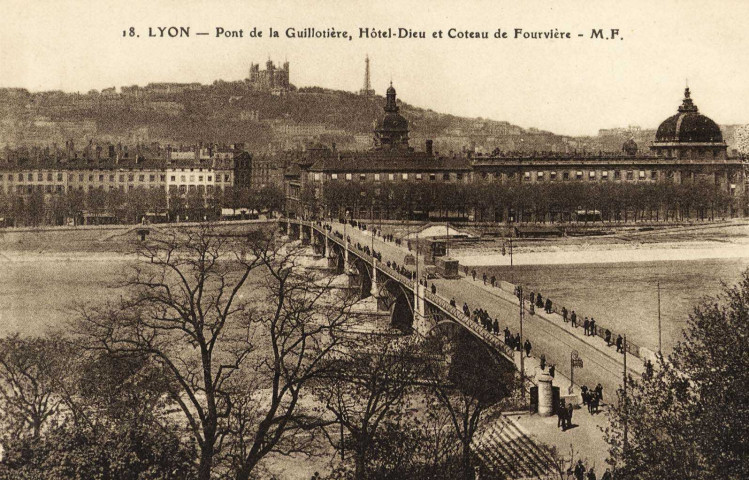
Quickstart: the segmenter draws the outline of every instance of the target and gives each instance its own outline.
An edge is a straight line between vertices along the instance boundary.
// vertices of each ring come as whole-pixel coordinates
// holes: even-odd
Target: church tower
[[[391,82],[386,94],[386,104],[384,108],[385,114],[382,120],[375,129],[375,145],[378,150],[401,149],[408,149],[408,122],[404,117],[399,114],[399,108],[396,101],[396,92]]]

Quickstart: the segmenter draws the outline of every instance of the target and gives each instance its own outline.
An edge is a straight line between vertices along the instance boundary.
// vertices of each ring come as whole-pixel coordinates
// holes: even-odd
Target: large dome
[[[689,88],[686,88],[683,104],[679,108],[677,114],[670,117],[661,123],[656,133],[655,142],[714,143],[723,143],[722,133],[718,125],[711,119],[699,113],[698,108],[693,104],[690,94]]]

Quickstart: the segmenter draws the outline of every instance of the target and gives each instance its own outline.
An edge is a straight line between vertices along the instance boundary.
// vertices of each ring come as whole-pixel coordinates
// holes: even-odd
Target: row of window
[[[560,173],[563,180],[570,180],[573,174],[576,180],[581,180],[586,177],[585,172],[579,170],[574,172],[565,171]],[[638,173],[638,180],[644,180],[648,179],[656,180],[658,176],[658,172],[654,170],[650,171],[640,170]],[[599,177],[599,172],[592,170],[587,172],[587,176],[590,180],[594,180]],[[634,180],[635,171],[625,171],[626,180]],[[616,169],[613,173],[614,180],[620,180],[622,177],[622,171]],[[537,181],[543,181],[547,172],[539,171],[536,174]],[[555,171],[549,171],[548,175],[551,181],[558,179],[558,173]],[[600,178],[604,180],[609,179],[609,171],[601,171]],[[523,178],[526,181],[530,181],[532,177],[531,172],[525,171]],[[670,172],[669,178],[673,177],[673,173]]]
[[[29,182],[34,182],[34,173],[19,173],[17,174],[7,174],[7,182],[13,182],[16,178],[19,183],[25,180]],[[115,174],[103,175],[105,174],[98,174],[98,181],[103,182],[107,181],[114,182],[116,177],[120,183],[125,182],[126,174],[119,174],[118,178]],[[157,181],[157,174],[149,174],[147,178],[145,174],[139,174],[137,178],[139,182],[149,182],[153,182]],[[55,177],[58,182],[63,182],[63,173],[59,172],[55,175],[51,172],[46,172],[46,181],[51,182]],[[87,179],[90,182],[94,182],[97,177],[93,174],[88,174],[78,173],[77,179],[80,183]],[[203,182],[205,177],[208,182],[213,182],[213,175],[198,175],[197,177],[199,182]],[[43,172],[38,172],[36,176],[36,181],[45,181],[45,176]],[[129,173],[127,176],[127,181],[132,183],[135,179],[135,174]],[[68,173],[68,181],[72,182],[76,180],[76,174]],[[231,174],[224,174],[223,179],[224,182],[231,182]],[[158,174],[158,181],[163,182],[167,179],[165,174]],[[196,175],[189,175],[189,182],[195,182]],[[186,175],[180,175],[180,182],[186,182]],[[176,182],[176,175],[171,175],[170,180]],[[0,174],[0,181],[5,180],[5,174]],[[217,182],[222,179],[217,173]]]
[[[445,181],[451,181],[451,173],[445,173],[439,174],[431,173],[427,174],[419,173],[409,173],[392,173],[386,174],[374,173],[371,178],[375,181],[381,181],[386,177],[388,181],[405,180],[413,179],[420,181],[427,178],[431,181],[435,181],[439,178]],[[329,178],[332,180],[344,179],[350,181],[357,177],[361,181],[367,181],[367,174],[361,173],[355,175],[351,173],[332,173]],[[454,174],[456,180],[463,180],[464,176],[462,172]],[[314,181],[321,181],[321,173],[314,173]]]
[[[8,182],[12,182],[17,178],[17,182],[23,182],[25,178],[29,182],[34,181],[34,173],[19,173],[17,174],[7,174],[7,178]],[[97,176],[93,174],[86,175],[82,173],[77,174],[69,173],[67,178],[70,183],[77,179],[80,183],[87,179],[90,182],[94,182]],[[59,172],[55,175],[51,172],[47,172],[46,177],[47,182],[53,181],[53,177],[59,182],[63,181],[63,173]],[[98,174],[98,181],[104,183],[107,179],[110,183],[115,181],[116,175],[112,174],[106,175],[102,174]],[[42,172],[38,172],[36,176],[36,181],[45,181],[45,176]],[[133,182],[135,178],[135,174],[131,173],[127,175],[127,182]],[[146,182],[146,176],[144,173],[137,176],[139,182]],[[156,182],[156,176],[154,173],[147,176],[149,182]],[[120,182],[125,182],[126,174],[119,174],[118,178]],[[167,176],[164,173],[159,176],[159,181],[164,182]],[[4,181],[5,175],[0,173],[0,181]]]
[[[35,191],[45,193],[63,193],[65,189],[64,185],[37,184],[35,185],[15,185],[15,192],[18,194],[30,194]],[[179,191],[181,193],[192,192],[196,191],[209,194],[214,193],[214,185],[170,185],[169,192]],[[117,189],[121,191],[131,191],[137,188],[133,185],[128,185],[126,190],[124,185],[118,185],[117,187],[110,185],[107,190],[111,192]],[[5,189],[0,185],[0,193],[12,193],[14,190],[14,186],[10,185]],[[71,192],[75,190],[84,191],[84,186],[80,185],[76,187],[68,184],[67,191]],[[86,191],[92,191],[95,189],[104,190],[103,186],[94,187],[93,185],[88,185]],[[149,189],[158,188],[165,191],[165,185],[150,185]],[[220,186],[216,186],[215,191],[220,193],[223,189]]]

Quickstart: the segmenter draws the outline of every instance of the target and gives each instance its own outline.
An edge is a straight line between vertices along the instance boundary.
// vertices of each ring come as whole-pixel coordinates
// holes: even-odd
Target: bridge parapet
[[[495,335],[480,327],[477,323],[470,320],[463,312],[452,306],[442,298],[429,292],[425,292],[425,298],[431,303],[450,316],[455,321],[476,335],[490,345],[498,350],[503,355],[511,360],[514,360],[514,351]]]

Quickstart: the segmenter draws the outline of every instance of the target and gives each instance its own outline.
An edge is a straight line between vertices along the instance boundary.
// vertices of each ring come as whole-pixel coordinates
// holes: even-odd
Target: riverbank
[[[550,265],[639,262],[749,258],[749,237],[745,243],[705,242],[679,242],[608,244],[546,245],[516,249],[512,256],[512,265]],[[511,262],[509,254],[501,255],[501,246],[478,246],[467,249],[454,249],[450,256],[465,266],[509,266]]]

